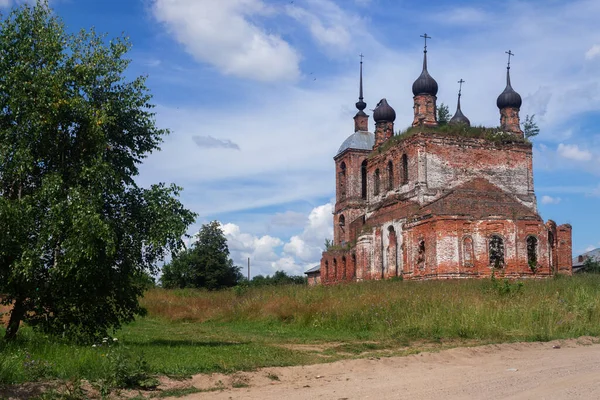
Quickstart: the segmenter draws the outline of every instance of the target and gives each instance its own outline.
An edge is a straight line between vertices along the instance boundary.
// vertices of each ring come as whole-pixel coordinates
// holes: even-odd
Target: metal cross
[[[510,68],[510,60],[511,56],[514,56],[514,53],[510,52],[512,51],[510,50],[504,53],[508,54],[508,66],[506,67]]]
[[[423,37],[425,41],[424,51],[427,51],[427,39],[431,39],[432,38],[425,33],[424,35],[420,35],[420,37]]]
[[[461,78],[458,82],[460,84],[459,89],[459,96],[461,95],[462,85],[462,84],[466,82]]]
[[[360,62],[362,63],[363,61],[364,55],[361,53],[359,56],[361,60]]]

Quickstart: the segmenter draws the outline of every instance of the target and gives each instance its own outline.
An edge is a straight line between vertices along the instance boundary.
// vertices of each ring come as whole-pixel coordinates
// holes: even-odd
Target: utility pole
[[[250,257],[248,257],[248,281],[250,281]]]

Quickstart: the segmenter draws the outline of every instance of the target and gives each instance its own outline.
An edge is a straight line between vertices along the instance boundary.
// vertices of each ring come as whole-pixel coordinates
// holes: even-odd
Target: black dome
[[[513,89],[511,85],[509,72],[507,69],[507,85],[503,92],[498,96],[497,101],[497,108],[501,109],[509,107],[516,108],[520,108],[522,104],[522,100],[520,95]]]
[[[396,117],[395,110],[388,104],[386,98],[380,100],[373,112],[373,117],[376,123],[385,121],[390,122],[394,122]]]
[[[412,89],[414,95],[425,94],[436,96],[438,91],[438,85],[436,81],[431,76],[428,72],[427,67],[427,58],[425,52],[424,56],[423,69],[421,74],[413,84]]]
[[[457,105],[457,111],[448,123],[452,125],[464,124],[465,125],[470,126],[470,120],[463,114],[461,110],[460,97],[460,93],[459,93]]]
[[[452,125],[464,124],[465,125],[470,126],[470,120],[464,115],[460,109],[458,109],[454,116],[451,119],[448,123]]]

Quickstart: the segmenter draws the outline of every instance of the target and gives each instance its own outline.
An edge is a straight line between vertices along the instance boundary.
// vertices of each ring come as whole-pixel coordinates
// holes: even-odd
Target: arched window
[[[340,170],[338,176],[339,187],[340,193],[340,198],[343,199],[346,197],[346,165],[343,161],[340,165]]]
[[[351,277],[353,280],[356,276],[356,267],[357,269],[356,262],[356,255],[354,252],[352,255],[352,264]]]
[[[361,196],[364,200],[365,199],[367,198],[367,160],[364,160],[361,165]]]
[[[552,270],[553,272],[554,270],[554,249],[555,245],[554,240],[554,235],[550,230],[548,233],[548,237],[549,257],[549,263]]]
[[[339,232],[338,238],[339,242],[341,245],[345,245],[345,217],[342,213],[342,215],[340,215],[338,220]]]
[[[471,237],[467,236],[463,238],[462,248],[463,250],[463,265],[466,267],[472,267],[474,264],[474,254],[473,241]]]
[[[376,169],[374,176],[374,195],[379,195],[380,191],[380,173],[379,169]]]
[[[342,258],[342,279],[346,279],[347,277],[347,265],[346,258],[344,255]]]
[[[417,264],[418,268],[423,269],[425,268],[425,262],[426,256],[425,258],[426,252],[425,241],[420,239],[418,247],[417,260]]]
[[[402,159],[402,185],[403,185],[407,184],[409,180],[408,173],[408,158],[406,154],[403,154]]]
[[[326,281],[328,279],[329,269],[329,265],[327,259],[325,262],[324,268],[325,268],[323,276],[322,274],[322,279],[324,279]]]
[[[337,280],[337,260],[335,257],[333,260],[333,279],[336,280]]]
[[[388,186],[388,190],[393,190],[394,188],[394,179],[393,164],[391,160],[389,161],[388,162],[387,168]]]
[[[339,225],[340,227],[344,227],[345,225],[345,217],[342,213],[342,215],[340,215],[339,220]]]
[[[528,236],[527,239],[527,251],[528,265],[532,268],[536,268],[537,266],[537,255],[538,239],[534,236]]]
[[[500,236],[496,235],[491,235],[489,242],[489,262],[491,267],[498,268],[502,268],[505,266],[504,255],[504,245],[503,240]]]

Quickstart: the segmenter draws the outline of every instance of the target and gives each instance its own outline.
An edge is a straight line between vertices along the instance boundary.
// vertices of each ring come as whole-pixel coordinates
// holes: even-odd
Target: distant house
[[[600,262],[600,248],[595,249],[582,254],[574,258],[573,259],[573,273],[583,272],[583,268],[586,260],[591,259],[594,261]]]
[[[320,275],[320,265],[318,265],[314,267],[305,272],[304,272],[307,276],[308,286],[313,286],[319,284],[321,280]]]

